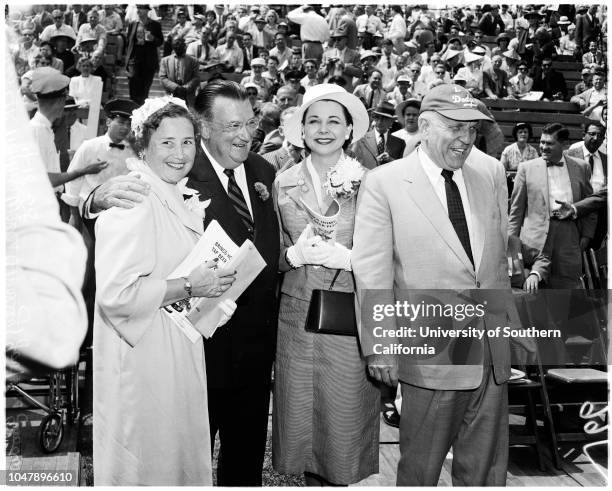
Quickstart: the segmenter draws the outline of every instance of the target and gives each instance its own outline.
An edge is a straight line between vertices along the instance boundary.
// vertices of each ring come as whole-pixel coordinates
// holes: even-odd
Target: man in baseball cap
[[[453,84],[442,84],[432,89],[423,99],[419,119],[420,145],[405,158],[391,162],[367,174],[360,187],[351,258],[357,289],[356,300],[369,305],[372,300],[370,290],[376,289],[376,304],[392,304],[402,300],[430,303],[435,295],[444,304],[465,305],[466,300],[452,291],[473,292],[470,302],[486,305],[485,312],[475,323],[486,329],[516,318],[507,270],[506,247],[507,201],[500,190],[506,186],[503,168],[480,159],[466,160],[473,146],[479,123],[491,119],[478,110],[477,103],[466,90]],[[373,334],[382,329],[392,331],[397,318],[374,322],[365,310],[360,319],[360,343],[371,377],[388,385],[400,382],[403,396],[399,432],[401,456],[398,463],[397,486],[436,486],[449,449],[453,448],[452,480],[454,484],[468,486],[502,486],[506,484],[508,456],[508,408],[506,383],[510,375],[509,339],[495,336],[473,339],[465,344],[458,339],[441,343],[427,333],[417,333],[416,339],[386,337],[383,343]],[[399,345],[416,347],[425,344],[436,347],[416,364],[412,352],[394,349]]]

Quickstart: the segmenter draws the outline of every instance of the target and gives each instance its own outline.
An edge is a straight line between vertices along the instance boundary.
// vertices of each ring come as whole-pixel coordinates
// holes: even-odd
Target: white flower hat
[[[348,92],[340,86],[335,84],[318,84],[307,89],[303,99],[303,103],[291,116],[287,122],[285,128],[285,134],[287,139],[290,143],[300,147],[304,145],[302,137],[302,119],[307,109],[314,103],[321,100],[330,100],[338,103],[345,107],[351,116],[353,128],[352,141],[354,142],[363,137],[369,128],[369,117],[366,108],[359,98]]]

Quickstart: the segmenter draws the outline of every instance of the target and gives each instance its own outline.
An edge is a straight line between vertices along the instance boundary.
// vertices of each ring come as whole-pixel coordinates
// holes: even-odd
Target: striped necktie
[[[240,217],[250,236],[253,237],[254,227],[254,223],[250,213],[243,194],[236,180],[233,169],[226,169],[222,172],[228,177],[228,195],[236,211]]]

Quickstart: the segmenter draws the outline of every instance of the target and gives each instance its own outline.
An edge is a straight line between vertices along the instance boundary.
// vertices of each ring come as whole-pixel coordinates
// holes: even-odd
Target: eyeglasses
[[[234,121],[226,124],[220,124],[209,122],[209,124],[215,126],[223,132],[231,134],[238,134],[245,126],[249,133],[253,133],[257,128],[259,124],[259,118],[255,117],[245,122]]]
[[[522,71],[527,71],[527,68],[525,67],[521,67],[517,70]]]
[[[551,64],[544,64],[543,62],[542,67],[545,68],[550,68],[551,66]]]

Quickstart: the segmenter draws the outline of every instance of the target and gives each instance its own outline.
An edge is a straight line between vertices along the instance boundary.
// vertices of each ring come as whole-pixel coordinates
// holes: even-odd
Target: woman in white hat
[[[280,473],[305,475],[307,485],[346,485],[357,482],[378,471],[379,391],[367,378],[365,360],[361,357],[356,336],[305,332],[305,324],[313,289],[354,292],[354,284],[350,261],[357,191],[365,169],[355,160],[347,157],[344,151],[350,143],[363,137],[368,129],[369,117],[360,99],[334,84],[320,84],[306,90],[303,103],[286,123],[285,134],[289,143],[306,148],[310,154],[301,162],[278,175],[275,184],[275,202],[281,230],[281,250],[280,269],[285,272],[281,293],[275,372],[273,426],[273,466]],[[340,206],[335,229],[335,240],[324,240],[313,231],[307,209],[322,216],[333,209],[337,202]]]
[[[473,97],[478,98],[484,94],[484,77],[482,67],[483,56],[478,55],[468,51],[464,55],[466,66],[458,70],[456,75],[458,75],[466,80],[466,89],[470,92]]]

